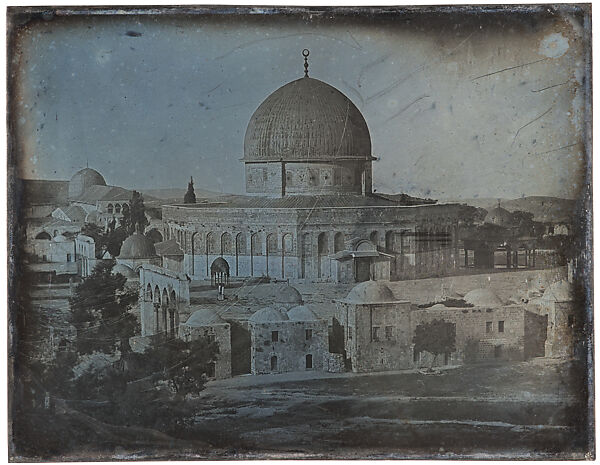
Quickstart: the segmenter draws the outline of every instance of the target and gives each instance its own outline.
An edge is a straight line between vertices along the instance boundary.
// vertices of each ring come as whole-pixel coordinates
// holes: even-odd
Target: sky
[[[303,75],[302,49],[309,48],[310,76],[332,84],[352,100],[365,117],[372,139],[374,189],[380,192],[404,193],[441,199],[502,198],[542,195],[576,198],[580,193],[585,176],[584,119],[585,34],[581,18],[564,12],[536,16],[521,14],[474,14],[405,12],[393,15],[275,15],[256,10],[250,15],[124,15],[51,17],[26,23],[16,33],[14,57],[13,120],[20,177],[38,179],[68,179],[86,164],[102,173],[108,184],[138,189],[185,188],[191,175],[197,188],[221,192],[244,193],[243,142],[248,120],[263,100],[279,87]]]

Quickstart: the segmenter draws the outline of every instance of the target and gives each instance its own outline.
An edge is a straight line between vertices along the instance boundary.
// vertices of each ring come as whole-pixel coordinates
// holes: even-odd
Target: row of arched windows
[[[121,213],[126,214],[129,210],[129,205],[126,203],[121,204],[117,203],[113,205],[114,204],[110,203],[107,206],[107,213],[111,214],[116,213],[114,214],[119,214]]]

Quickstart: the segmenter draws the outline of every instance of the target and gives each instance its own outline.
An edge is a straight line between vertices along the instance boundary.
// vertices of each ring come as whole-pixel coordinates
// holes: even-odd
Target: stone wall
[[[304,371],[308,369],[323,371],[329,369],[325,364],[325,356],[328,352],[328,335],[327,324],[325,320],[301,322],[297,321],[286,321],[267,323],[258,323],[250,322],[251,344],[251,374],[258,374],[278,372]],[[312,356],[312,368],[307,368],[307,355]],[[272,332],[277,330],[277,341],[273,341]],[[307,339],[306,330],[312,331],[311,337]],[[276,366],[271,364],[272,357],[276,357]]]
[[[163,206],[164,240],[175,238],[185,252],[183,271],[196,279],[210,278],[210,266],[215,259],[221,256],[229,263],[231,276],[268,276],[280,279],[307,279],[315,281],[335,281],[338,274],[345,274],[343,281],[348,278],[349,268],[343,273],[337,273],[337,265],[332,264],[329,256],[343,248],[350,251],[362,240],[371,240],[380,250],[392,255],[389,266],[391,279],[409,279],[424,276],[451,274],[460,264],[458,260],[458,226],[460,205],[428,205],[409,207],[353,207],[301,209],[283,208],[188,208],[180,206]]]
[[[413,338],[418,325],[437,320],[453,323],[456,329],[456,350],[444,359],[435,360],[437,365],[458,364],[488,360],[523,360],[530,357],[539,356],[545,340],[546,334],[544,329],[545,317],[529,312],[522,306],[515,305],[492,308],[477,307],[463,308],[450,308],[439,306],[428,308],[418,308],[407,303],[360,305],[338,302],[335,319],[343,328],[345,343],[346,357],[352,361],[352,371],[360,372],[404,369],[418,366],[429,366],[432,362],[430,354],[415,354]]]
[[[215,369],[214,378],[219,379],[230,378],[232,375],[232,368],[231,361],[232,357],[231,342],[231,335],[229,322],[222,324],[215,324],[210,326],[196,327],[189,327],[181,324],[179,333],[180,337],[186,340],[193,340],[200,337],[213,337],[218,344],[219,352],[215,361]]]

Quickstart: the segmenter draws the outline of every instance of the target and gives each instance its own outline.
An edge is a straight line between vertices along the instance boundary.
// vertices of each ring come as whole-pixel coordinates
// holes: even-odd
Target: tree
[[[126,237],[137,231],[143,232],[145,228],[149,223],[145,215],[145,208],[142,194],[134,190],[131,197],[129,209],[124,210],[122,219],[121,220],[121,226],[126,232]]]
[[[104,251],[107,247],[107,239],[108,235],[105,233],[101,227],[93,223],[86,223],[82,226],[81,233],[94,239],[95,245],[95,258],[101,258]]]
[[[431,353],[434,357],[429,368],[431,369],[439,354],[447,354],[455,351],[456,337],[456,324],[441,320],[435,319],[430,322],[422,323],[417,325],[413,339],[415,353],[419,353],[425,351]]]
[[[139,324],[136,317],[131,311],[138,298],[137,291],[125,288],[126,278],[120,274],[113,274],[112,270],[115,264],[113,260],[98,262],[91,275],[83,280],[75,289],[74,294],[69,300],[71,311],[69,322],[76,328],[75,349],[79,355],[88,355],[95,352],[112,355],[119,351],[121,361],[125,359],[131,351],[128,339],[136,334]]]
[[[168,382],[178,398],[183,398],[188,394],[198,394],[203,388],[207,377],[212,376],[215,361],[219,351],[218,344],[215,340],[208,337],[199,337],[189,342],[179,338],[172,338],[162,341],[158,341],[144,352],[142,365],[147,369],[152,366],[159,378]]]
[[[189,184],[188,185],[188,189],[185,195],[184,196],[184,204],[192,204],[196,203],[196,198],[193,183],[193,179],[191,176]]]

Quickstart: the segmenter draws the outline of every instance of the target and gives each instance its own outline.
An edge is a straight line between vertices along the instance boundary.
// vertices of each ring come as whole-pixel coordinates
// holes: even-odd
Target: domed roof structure
[[[332,86],[316,79],[307,76],[282,86],[263,101],[251,118],[246,131],[244,143],[244,162],[330,160],[357,159],[371,159],[371,142],[368,127],[361,113],[348,97]]]
[[[194,312],[187,320],[183,325],[190,327],[200,327],[209,326],[217,324],[222,324],[226,323],[221,317],[218,313],[216,309],[212,308],[203,308]]]
[[[256,312],[249,318],[249,322],[254,323],[268,323],[285,321],[289,320],[288,316],[280,310],[272,307],[264,307]]]
[[[489,224],[505,227],[510,227],[514,226],[514,222],[512,213],[502,207],[498,203],[498,206],[494,208],[489,211],[484,219],[484,223]]]
[[[565,280],[561,280],[550,285],[545,291],[541,299],[545,301],[558,302],[568,302],[574,300],[574,295],[573,288],[572,284]]]
[[[106,182],[102,175],[96,170],[89,168],[84,168],[73,175],[68,186],[68,198],[73,199],[79,197],[90,187],[95,185],[106,186]]]
[[[125,259],[137,259],[152,258],[157,257],[153,241],[152,240],[137,232],[127,238],[123,243],[118,258]]]
[[[114,274],[118,273],[124,276],[129,279],[135,279],[140,277],[137,273],[127,266],[123,264],[118,264],[113,267],[112,272]]]
[[[278,286],[274,290],[274,295],[278,303],[285,305],[301,305],[303,302],[302,296],[296,288],[287,284],[282,285]]]
[[[289,320],[294,321],[318,321],[319,319],[315,313],[306,306],[300,305],[290,309],[287,313]]]
[[[384,282],[371,280],[357,284],[349,293],[346,299],[346,302],[357,304],[372,304],[396,302],[398,301],[389,287]]]
[[[52,238],[52,241],[57,242],[65,242],[68,240],[62,233],[58,233],[57,235]]]
[[[465,301],[470,304],[477,307],[499,307],[504,305],[504,303],[492,290],[485,288],[480,288],[472,290],[465,295],[464,298]]]

